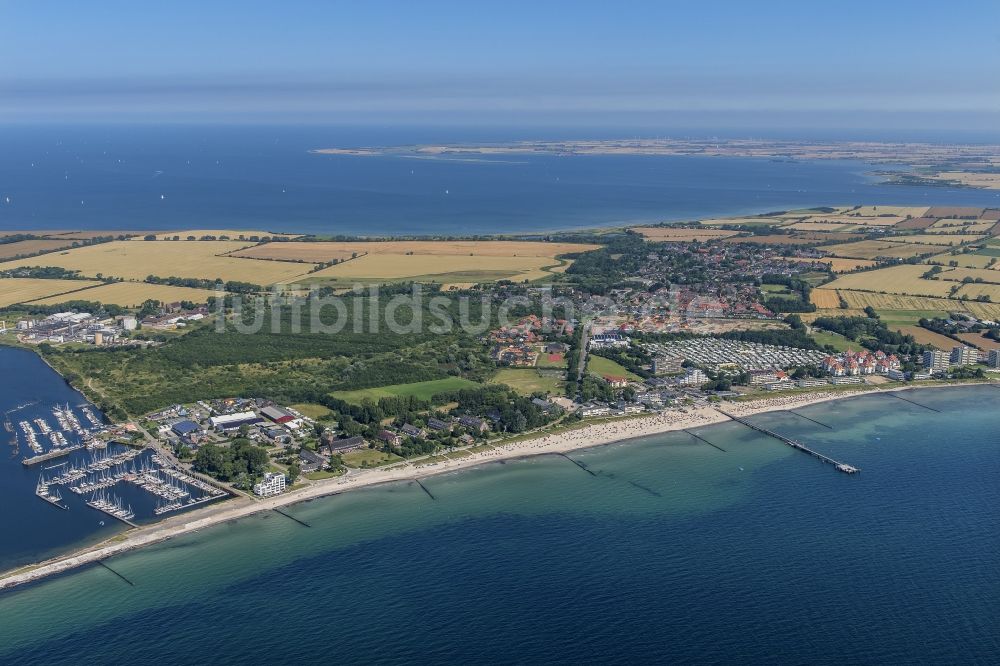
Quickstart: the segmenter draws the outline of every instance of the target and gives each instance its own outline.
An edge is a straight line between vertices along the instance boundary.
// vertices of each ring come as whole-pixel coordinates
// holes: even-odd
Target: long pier
[[[849,474],[859,473],[859,469],[831,458],[814,450],[795,440],[755,424],[743,418],[735,416],[717,408],[718,411],[725,416],[754,430],[760,432],[776,439],[796,449],[803,451],[825,463],[833,465],[839,471]]]
[[[56,450],[54,450],[28,458],[22,460],[23,466],[32,466],[67,455],[84,447],[83,443]]]

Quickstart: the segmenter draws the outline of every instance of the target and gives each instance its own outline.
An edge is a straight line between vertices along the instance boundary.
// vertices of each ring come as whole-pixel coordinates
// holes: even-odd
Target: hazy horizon
[[[1000,122],[1000,6],[993,3],[895,5],[850,2],[819,8],[783,0],[766,4],[713,1],[679,5],[639,2],[615,9],[601,3],[395,3],[196,3],[186,0],[159,6],[110,1],[94,5],[60,1],[49,3],[0,2],[0,57],[7,66],[0,75],[0,124],[66,123],[429,124],[709,129],[738,126],[751,130],[806,128],[995,131]]]

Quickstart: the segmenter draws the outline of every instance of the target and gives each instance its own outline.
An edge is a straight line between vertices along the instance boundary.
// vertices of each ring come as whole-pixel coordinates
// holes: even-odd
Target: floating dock
[[[718,408],[717,411],[727,417],[752,429],[774,438],[796,449],[803,451],[825,463],[833,465],[839,471],[848,474],[853,474],[858,473],[860,469],[836,460],[818,452],[795,440],[755,424],[747,420],[728,413]]]

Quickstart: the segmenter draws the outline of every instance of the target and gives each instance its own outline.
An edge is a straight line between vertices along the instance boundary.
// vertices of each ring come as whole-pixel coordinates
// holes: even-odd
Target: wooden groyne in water
[[[808,447],[800,442],[755,424],[743,418],[728,413],[722,410],[717,408],[717,411],[725,416],[754,430],[760,432],[778,440],[796,449],[803,451],[825,463],[833,465],[839,471],[849,474],[859,473],[860,469],[833,459]]]

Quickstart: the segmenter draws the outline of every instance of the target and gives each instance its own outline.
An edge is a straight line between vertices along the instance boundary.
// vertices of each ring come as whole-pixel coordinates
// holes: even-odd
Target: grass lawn
[[[355,468],[362,467],[366,462],[368,467],[372,467],[381,466],[401,461],[404,459],[396,454],[386,453],[380,450],[368,449],[361,449],[344,454],[342,458],[346,466]]]
[[[640,377],[632,373],[616,362],[596,355],[589,355],[587,362],[587,371],[591,374],[599,376],[605,376],[603,375],[626,377],[630,380],[637,381],[643,381]]]
[[[304,474],[304,477],[310,480],[320,480],[342,476],[344,470],[336,471],[323,470]]]
[[[818,344],[822,346],[829,345],[833,346],[837,351],[845,351],[848,349],[859,349],[860,345],[849,340],[839,334],[826,331],[818,330],[810,335]]]
[[[305,416],[314,419],[320,419],[332,414],[331,410],[322,405],[311,403],[299,403],[290,405],[290,407]]]
[[[382,397],[404,397],[415,396],[419,398],[429,400],[434,394],[465,388],[474,388],[480,385],[475,382],[459,377],[449,377],[443,379],[412,383],[348,391],[338,391],[331,394],[335,397],[355,404],[359,404],[366,399],[376,402]]]
[[[760,288],[762,292],[769,294],[781,294],[786,295],[790,293],[790,291],[788,287],[784,285],[762,284]]]
[[[529,368],[505,368],[498,371],[497,375],[490,381],[505,384],[517,392],[525,395],[529,395],[535,392],[542,392],[562,394],[564,387],[564,382],[554,377],[542,376],[537,370]]]

